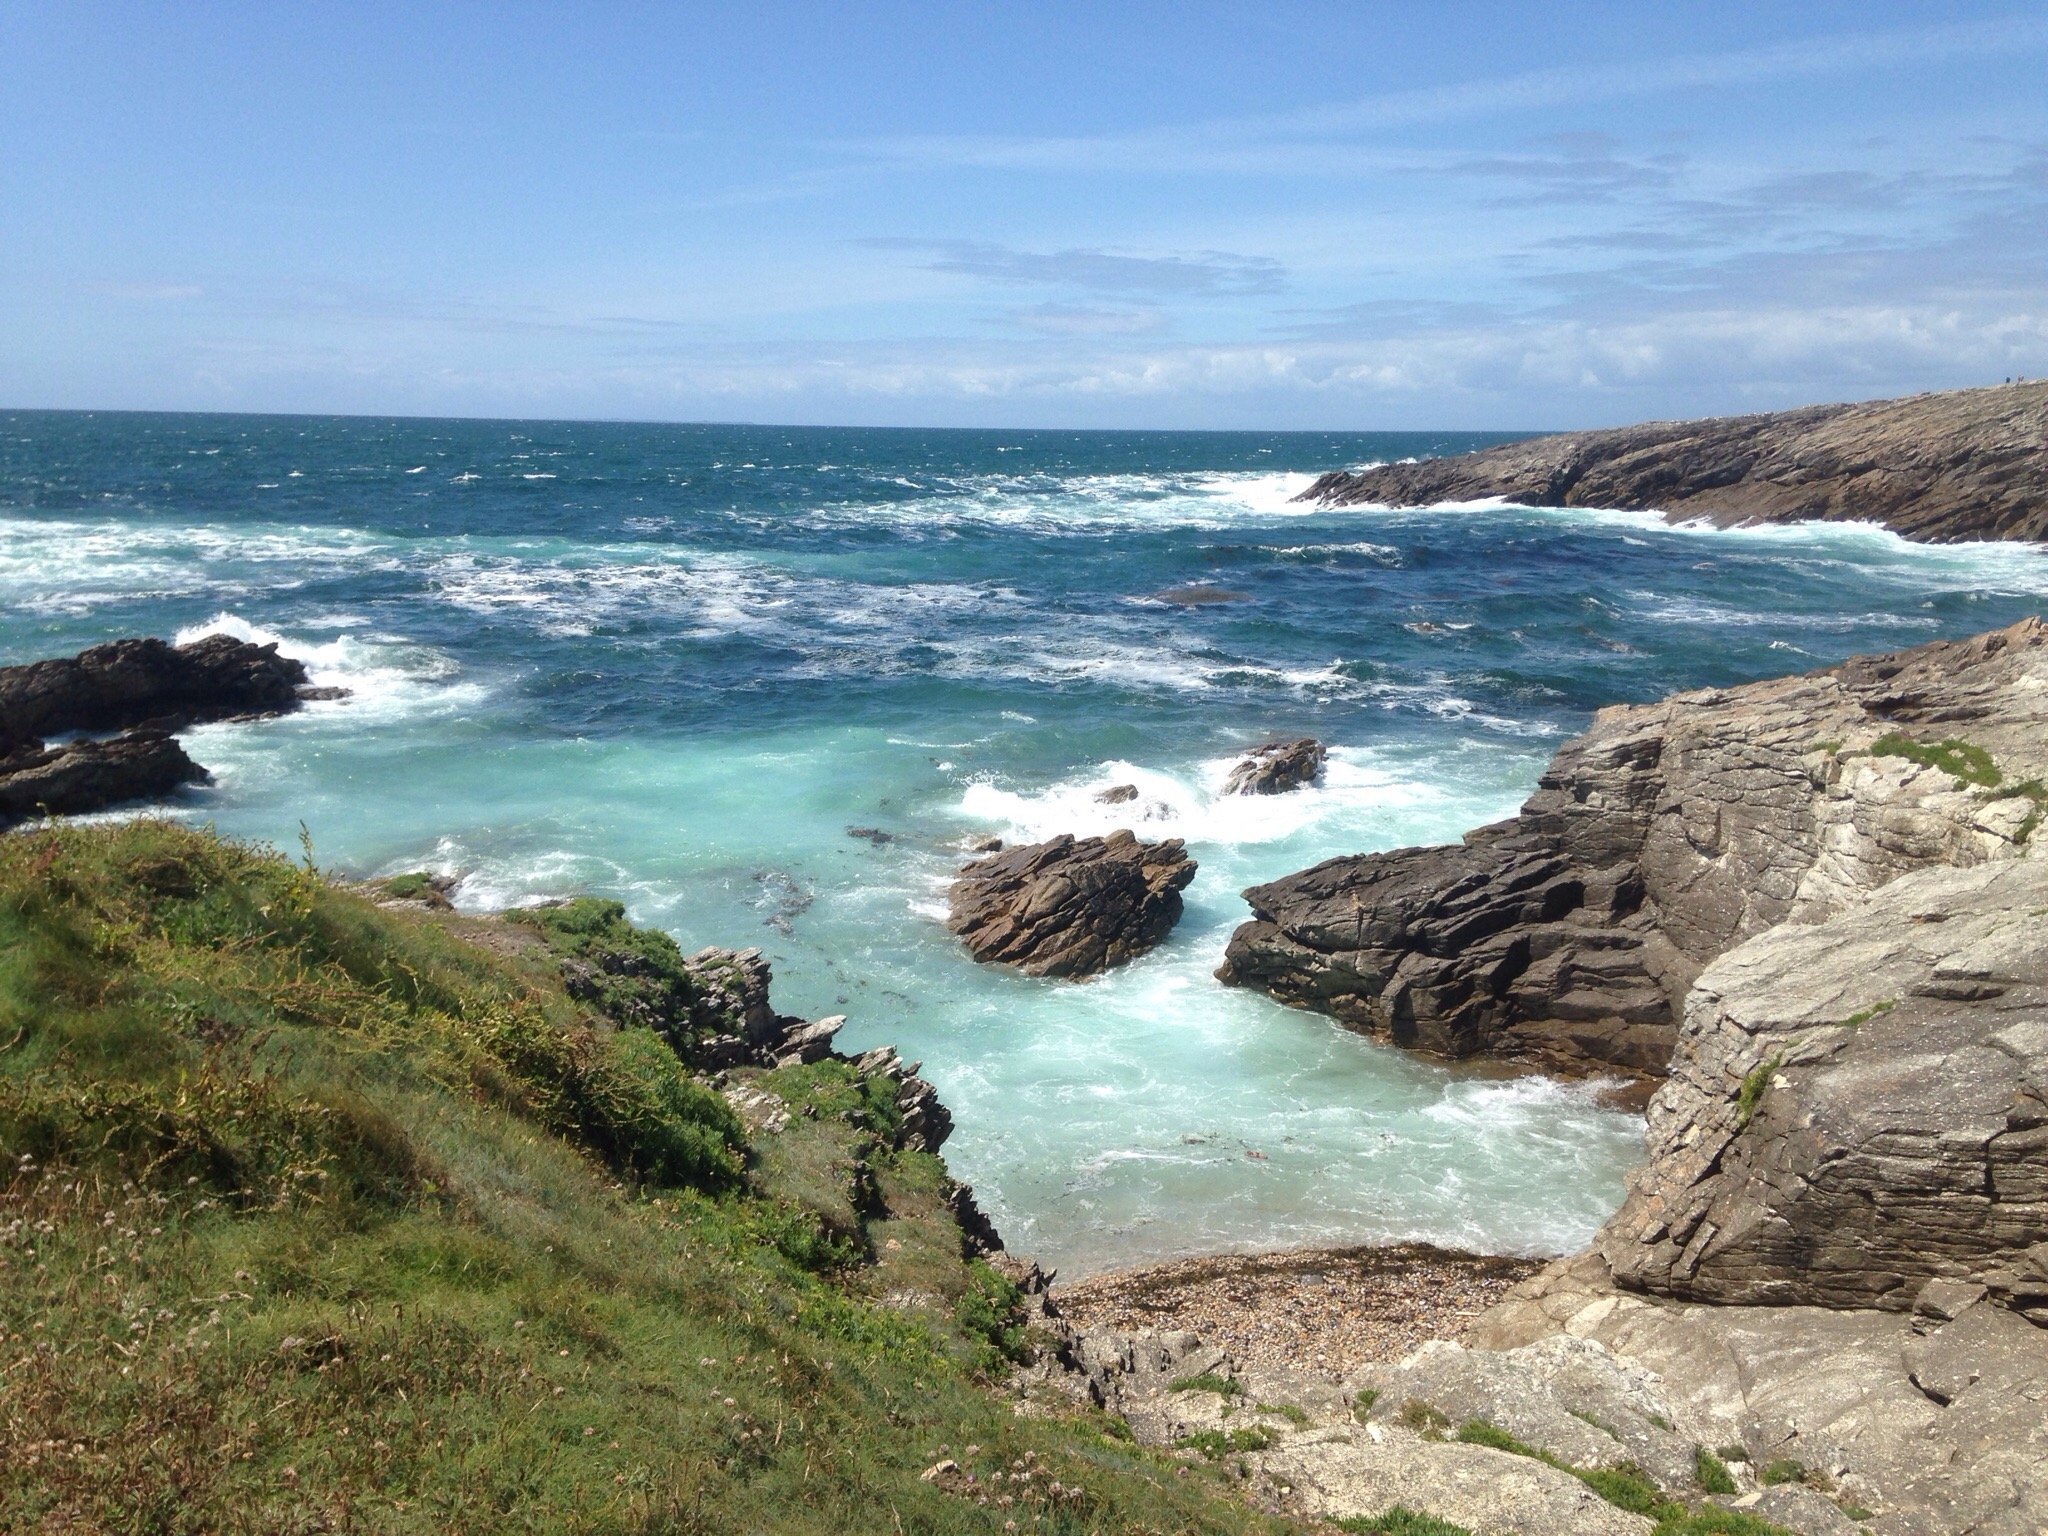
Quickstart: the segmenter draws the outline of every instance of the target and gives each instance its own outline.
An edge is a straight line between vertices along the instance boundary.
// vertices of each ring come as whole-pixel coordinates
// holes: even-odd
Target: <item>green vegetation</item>
[[[1441,1432],[1449,1427],[1450,1422],[1447,1416],[1427,1403],[1412,1398],[1404,1401],[1399,1412],[1399,1420],[1401,1424],[1426,1438],[1441,1438]]]
[[[1217,1460],[1227,1454],[1251,1452],[1268,1449],[1274,1441],[1270,1431],[1256,1426],[1225,1431],[1204,1429],[1174,1441],[1175,1448],[1197,1450],[1208,1460]]]
[[[1859,1010],[1841,1021],[1842,1027],[1855,1028],[1893,1010],[1898,1004],[1899,999],[1889,999]]]
[[[1307,1428],[1312,1422],[1310,1415],[1305,1410],[1294,1404],[1288,1403],[1278,1404],[1258,1404],[1257,1408],[1259,1412],[1277,1416],[1300,1428]]]
[[[1378,1399],[1379,1393],[1378,1389],[1369,1388],[1362,1390],[1355,1395],[1352,1402],[1352,1411],[1354,1418],[1362,1420],[1368,1415]]]
[[[1784,1058],[1783,1051],[1774,1054],[1750,1070],[1744,1077],[1739,1087],[1736,1102],[1736,1128],[1738,1133],[1748,1127],[1763,1096]]]
[[[1718,1448],[1716,1453],[1723,1461],[1731,1463],[1747,1463],[1749,1459],[1749,1452],[1743,1444],[1731,1443]]]
[[[1696,1482],[1704,1492],[1714,1495],[1734,1495],[1737,1491],[1737,1486],[1728,1467],[1723,1460],[1703,1446],[1696,1450]]]
[[[754,1136],[635,1016],[685,997],[680,1043],[733,1026],[716,987],[675,968],[674,945],[629,930],[608,903],[568,903],[516,925],[415,908],[386,910],[272,854],[164,823],[31,829],[0,839],[0,1501],[0,1529],[204,1533],[257,1531],[683,1533],[1001,1533],[1010,1521],[1041,1532],[1277,1532],[1212,1475],[1121,1443],[1100,1414],[1024,1418],[981,1377],[1024,1340],[1012,1288],[963,1260],[942,1163],[893,1146],[890,1105],[841,1063],[732,1075],[789,1105],[788,1129]],[[1032,1470],[1007,1507],[919,1475],[945,1455]],[[565,987],[565,960],[597,976]]]
[[[430,872],[416,871],[389,877],[377,882],[378,888],[387,896],[402,900],[433,900],[441,896],[441,889]]]
[[[1338,1530],[1358,1536],[1472,1536],[1467,1528],[1401,1507],[1396,1505],[1377,1517],[1340,1519],[1333,1522]]]
[[[1899,733],[1890,733],[1878,739],[1869,749],[1872,757],[1896,757],[1949,773],[1963,785],[1991,788],[2001,783],[2002,775],[1986,749],[1956,738],[1949,738],[1937,743],[1923,743]]]
[[[1577,1478],[1606,1502],[1656,1521],[1654,1536],[1789,1536],[1781,1528],[1754,1517],[1709,1505],[1694,1509],[1668,1497],[1635,1465],[1627,1463],[1598,1468],[1577,1468],[1554,1454],[1529,1445],[1502,1428],[1483,1420],[1471,1420],[1460,1426],[1455,1439],[1537,1460]],[[1698,1452],[1702,1488],[1711,1493],[1735,1491],[1727,1469],[1702,1448]],[[1729,1486],[1724,1490],[1706,1485],[1706,1463],[1711,1462]]]
[[[1789,1458],[1770,1461],[1759,1470],[1760,1481],[1768,1487],[1808,1481],[1809,1471],[1803,1463]]]
[[[1205,1391],[1228,1397],[1243,1393],[1243,1387],[1236,1380],[1212,1373],[1205,1373],[1176,1379],[1168,1384],[1171,1392],[1194,1391]]]

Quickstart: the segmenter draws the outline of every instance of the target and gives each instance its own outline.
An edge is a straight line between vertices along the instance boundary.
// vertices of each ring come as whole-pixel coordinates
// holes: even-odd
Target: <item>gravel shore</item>
[[[1422,1244],[1203,1257],[1099,1275],[1054,1288],[1053,1299],[1063,1315],[1082,1327],[1192,1331],[1249,1365],[1288,1367],[1342,1375],[1368,1362],[1398,1359],[1429,1338],[1455,1339],[1511,1286],[1540,1267],[1539,1260],[1460,1253]]]

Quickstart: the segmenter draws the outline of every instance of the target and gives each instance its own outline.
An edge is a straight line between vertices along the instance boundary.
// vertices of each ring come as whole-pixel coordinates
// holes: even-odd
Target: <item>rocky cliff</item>
[[[1826,520],[1874,521],[1925,542],[2048,537],[2048,385],[2036,382],[1849,405],[1827,405],[1777,413],[1551,435],[1465,455],[1324,475],[1300,499],[1331,504],[1426,505],[1497,497],[1533,506],[1660,510],[1676,518],[1703,518],[1719,525]]]
[[[1602,711],[1589,730],[1560,749],[1518,817],[1471,834],[1463,844],[1339,858],[1245,892],[1256,916],[1232,936],[1220,977],[1332,1015],[1358,1030],[1441,1055],[1500,1054],[1559,1069],[1661,1072],[1671,1056],[1686,998],[1703,967],[1737,944],[1782,922],[1818,922],[1910,870],[2008,860],[2027,852],[2048,792],[2048,625],[2031,620],[1972,639],[1854,660],[1812,674]]]

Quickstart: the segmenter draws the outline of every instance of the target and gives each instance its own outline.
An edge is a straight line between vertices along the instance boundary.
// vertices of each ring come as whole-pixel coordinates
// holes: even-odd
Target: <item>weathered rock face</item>
[[[1499,497],[1522,505],[1660,510],[1678,518],[1704,518],[1723,526],[1818,519],[1877,521],[1911,538],[1936,542],[1970,539],[2048,540],[2048,384],[2036,382],[1849,405],[1828,405],[1777,413],[1546,436],[1465,455],[1324,475],[1300,499],[1332,505],[1367,504],[1411,506]]]
[[[1647,1163],[1597,1245],[1622,1285],[1681,1297],[1756,1304],[1907,1309],[1930,1281],[1971,1288],[2048,1325],[2048,928],[2048,861],[2039,857],[1909,874],[1820,925],[1781,924],[1708,966],[1691,994],[1670,1079],[1651,1102]]]
[[[302,662],[279,655],[275,645],[257,645],[225,635],[210,635],[181,647],[153,638],[119,640],[87,649],[75,657],[0,668],[0,717],[16,735],[38,737],[64,732],[104,732],[150,724],[168,730],[203,721],[293,709],[309,676]]]
[[[1123,963],[1151,949],[1168,934],[1182,913],[1181,892],[1197,870],[1178,839],[1143,844],[1128,830],[1100,838],[1077,839],[1065,834],[1041,843],[1016,847],[965,866],[949,892],[949,928],[962,937],[976,960],[1011,965],[1028,975],[1084,977]]]
[[[2027,781],[2048,778],[2048,627],[2031,620],[1972,639],[1851,661],[1813,674],[1603,711],[1590,729],[1558,751],[1518,818],[1470,834],[1462,845],[1341,858],[1245,892],[1256,916],[1233,935],[1219,978],[1329,1013],[1358,1030],[1451,1057],[1486,1051],[1571,1071],[1615,1067],[1654,1074],[1670,1059],[1684,997],[1704,964],[1779,921],[1817,922],[1911,869],[2009,859],[2023,852],[2040,810]],[[1930,760],[1921,744],[1948,740],[1981,749],[1998,781],[1969,754]]]
[[[83,651],[76,657],[0,668],[0,827],[41,813],[81,814],[136,800],[162,797],[189,783],[206,782],[208,776],[167,733],[196,722],[289,710],[313,695],[302,663],[278,655],[276,645],[261,646],[214,634],[178,648],[157,639],[120,640]],[[125,733],[45,747],[45,735],[73,733]]]
[[[1326,762],[1326,748],[1312,737],[1293,740],[1270,742],[1253,749],[1232,770],[1224,786],[1225,794],[1277,794],[1295,790],[1320,778]]]

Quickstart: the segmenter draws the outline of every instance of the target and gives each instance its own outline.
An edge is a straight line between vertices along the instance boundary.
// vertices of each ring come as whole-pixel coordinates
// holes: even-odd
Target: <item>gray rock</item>
[[[1802,676],[1603,711],[1589,730],[1559,750],[1518,818],[1470,834],[1462,845],[1339,858],[1245,892],[1256,916],[1233,934],[1218,978],[1331,1014],[1359,1031],[1444,1055],[1498,1054],[1557,1069],[1660,1072],[1670,1057],[1683,1000],[1702,967],[1734,945],[1778,923],[1818,921],[1911,869],[2016,858],[2037,815],[2035,802],[2012,787],[2048,776],[2048,627],[2030,620],[1964,642],[1942,642]],[[1895,740],[1964,740],[1990,754],[2002,776],[1996,788],[1972,783],[1895,751]]]
[[[1090,975],[1134,958],[1162,941],[1182,914],[1182,891],[1196,871],[1179,838],[1147,845],[1125,830],[1104,837],[1079,839],[1064,834],[1046,842],[1016,847],[965,866],[949,891],[949,929],[962,937],[975,960],[1011,965],[1028,975],[1075,977]]]
[[[1934,542],[1987,538],[2041,540],[2048,536],[2048,386],[2034,382],[1856,404],[1816,406],[1787,412],[1545,436],[1469,454],[1324,475],[1299,499],[1330,505],[1420,505],[1498,497],[1523,505],[1660,510],[1675,518],[1704,518],[1720,525],[1844,519],[1877,521],[1909,537]]]
[[[1255,747],[1230,771],[1223,793],[1265,795],[1289,792],[1320,779],[1326,763],[1327,751],[1320,742],[1311,737],[1291,740],[1277,740]]]

